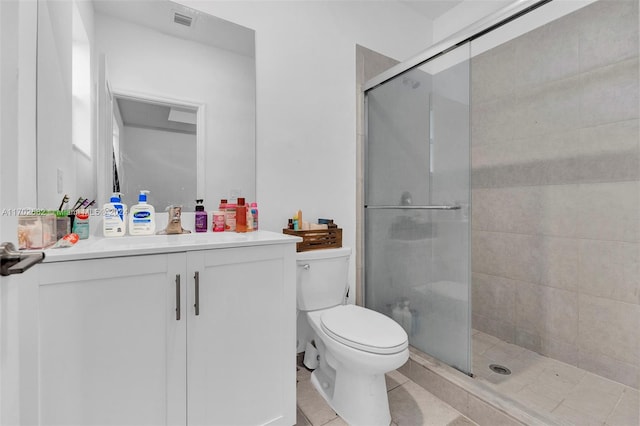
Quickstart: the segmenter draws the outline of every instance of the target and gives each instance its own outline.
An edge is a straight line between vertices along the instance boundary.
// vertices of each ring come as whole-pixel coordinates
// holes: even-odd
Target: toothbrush
[[[75,211],[82,203],[85,199],[82,197],[80,197],[76,202],[72,208],[71,207],[71,211]]]
[[[69,196],[66,194],[65,194],[60,204],[58,211],[62,211],[62,209],[65,203],[67,203],[69,200]]]

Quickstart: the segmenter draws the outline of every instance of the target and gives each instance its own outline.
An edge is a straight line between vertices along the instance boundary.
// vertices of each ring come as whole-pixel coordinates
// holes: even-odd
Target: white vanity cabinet
[[[55,262],[39,264],[38,310],[39,384],[40,424],[95,425],[295,425],[295,249],[293,244],[274,244],[119,257]]]
[[[188,287],[187,354],[188,421],[190,425],[248,425],[283,424],[286,412],[294,415],[286,420],[295,424],[295,268],[295,260],[288,270],[284,263],[286,259],[271,246],[239,250],[206,251],[189,253],[187,260],[190,282]],[[199,289],[195,290],[194,270],[199,274]]]

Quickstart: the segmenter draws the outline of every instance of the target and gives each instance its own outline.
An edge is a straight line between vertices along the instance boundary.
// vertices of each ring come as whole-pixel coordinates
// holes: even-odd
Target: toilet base
[[[374,375],[358,373],[346,370],[336,371],[335,380],[331,380],[321,368],[314,370],[311,376],[311,381],[313,385],[337,414],[350,425],[357,426],[388,426],[391,422],[385,378],[384,374]]]

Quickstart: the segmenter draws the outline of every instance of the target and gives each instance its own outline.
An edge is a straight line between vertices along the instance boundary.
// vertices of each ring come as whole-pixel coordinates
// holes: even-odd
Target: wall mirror
[[[67,193],[72,203],[79,197],[95,199],[97,207],[106,202],[114,189],[119,189],[128,205],[136,204],[139,189],[150,189],[149,201],[161,212],[168,204],[180,204],[192,212],[195,198],[203,198],[208,209],[213,209],[221,198],[244,197],[255,200],[255,34],[252,30],[171,1],[57,0],[38,0],[37,115],[37,172],[39,208],[58,208],[61,198]]]

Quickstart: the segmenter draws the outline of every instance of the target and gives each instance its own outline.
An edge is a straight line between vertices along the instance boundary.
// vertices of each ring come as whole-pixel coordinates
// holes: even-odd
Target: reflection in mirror
[[[207,206],[214,207],[219,199],[240,196],[255,200],[255,75],[254,34],[251,30],[169,1],[136,1],[38,0],[38,90],[37,94],[38,168],[38,206],[44,208],[56,207],[65,193],[75,200],[80,196],[95,199],[97,205],[105,204],[117,183],[128,205],[136,204],[138,189],[151,189],[150,202],[162,212],[167,204],[184,204],[186,212],[192,209],[195,198],[204,198]],[[195,113],[195,149],[184,150],[184,129],[146,137],[147,141],[134,154],[126,149],[130,134],[143,131],[150,134],[156,124],[133,124],[123,111],[134,104],[134,99],[170,110]],[[175,186],[175,194],[169,194],[168,187]]]
[[[113,191],[125,194],[122,201],[131,206],[137,203],[137,196],[140,190],[149,190],[156,205],[161,207],[173,204],[181,205],[188,211],[195,210],[196,187],[193,183],[197,181],[196,170],[193,166],[197,161],[197,109],[179,105],[167,104],[116,95],[113,114]]]

